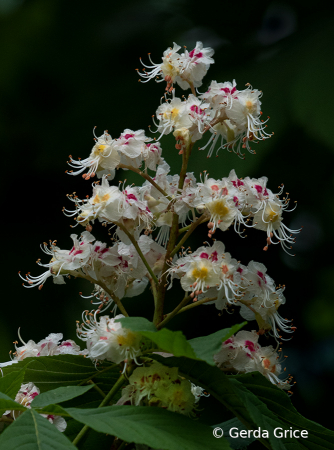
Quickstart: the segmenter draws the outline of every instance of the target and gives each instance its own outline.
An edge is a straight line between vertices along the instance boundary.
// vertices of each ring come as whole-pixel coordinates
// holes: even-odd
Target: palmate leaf
[[[216,439],[213,435],[212,428],[200,423],[180,414],[167,411],[158,407],[138,406],[113,406],[93,409],[87,409],[67,408],[64,410],[76,420],[85,424],[97,431],[113,435],[127,442],[131,442],[139,444],[145,444],[153,448],[161,448],[165,450],[219,450],[230,449],[228,442],[224,438]]]
[[[188,341],[181,331],[172,331],[165,328],[157,330],[153,323],[142,317],[128,317],[116,320],[121,322],[123,327],[139,332],[145,337],[149,339],[157,345],[162,350],[166,352],[171,353],[175,356],[184,356],[192,359],[205,360],[209,365],[214,365],[213,355],[218,352],[221,346],[222,342],[229,338],[233,334],[240,330],[247,322],[226,329],[220,330],[210,335],[193,339]]]
[[[27,409],[24,413],[19,416],[10,426],[8,426],[0,436],[0,449],[15,450],[21,449],[28,450],[75,450],[76,448],[68,439],[64,434],[59,431],[55,426],[32,409]]]
[[[307,419],[297,412],[289,397],[283,392],[271,383],[259,373],[253,373],[235,376],[234,378],[260,399],[284,424],[285,430],[290,428],[308,431],[308,439],[302,439],[303,446],[311,450],[321,450],[325,449],[334,450],[334,431],[327,429],[319,424]]]
[[[280,427],[286,430],[286,426],[277,417],[273,412],[271,412],[263,402],[234,377],[227,376],[220,370],[216,367],[211,367],[204,362],[198,361],[192,361],[185,358],[163,358],[156,355],[151,356],[166,366],[179,368],[179,373],[196,384],[200,385],[224,405],[249,429],[256,429],[260,427],[262,431],[267,430],[270,437],[259,439],[265,446],[274,450],[299,450],[307,448],[294,438],[290,437],[279,439],[274,436],[274,429]]]

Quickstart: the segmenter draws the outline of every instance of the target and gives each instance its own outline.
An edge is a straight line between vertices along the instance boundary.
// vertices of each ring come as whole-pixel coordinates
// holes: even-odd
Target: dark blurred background
[[[294,247],[295,258],[286,255],[279,246],[271,246],[268,252],[263,252],[264,234],[252,229],[244,241],[231,230],[219,235],[234,257],[246,264],[252,259],[264,263],[277,284],[285,284],[287,303],[279,310],[283,317],[293,318],[298,332],[282,347],[287,358],[287,371],[295,376],[296,384],[292,401],[303,415],[333,429],[332,420],[324,407],[332,387],[334,368],[333,235],[330,222],[334,217],[333,188],[334,139],[332,130],[334,97],[333,82],[333,18],[320,2],[307,7],[304,1],[233,3],[222,1],[200,6],[188,0],[150,0],[117,2],[103,1],[98,2],[54,0],[0,0],[0,46],[1,62],[0,85],[0,125],[2,156],[3,208],[1,340],[0,361],[6,361],[20,326],[23,340],[40,340],[52,332],[62,332],[65,338],[75,339],[75,321],[90,304],[79,296],[79,290],[89,295],[91,287],[77,280],[69,280],[66,286],[56,286],[49,280],[41,291],[23,288],[16,272],[39,274],[43,272],[34,262],[43,255],[39,248],[41,242],[57,238],[60,248],[70,248],[71,220],[62,215],[62,206],[71,206],[65,195],[76,191],[80,198],[91,193],[91,185],[80,177],[66,176],[68,155],[87,157],[93,144],[92,130],[95,125],[99,136],[106,128],[115,139],[125,128],[147,130],[165,87],[154,82],[139,84],[135,69],[140,67],[139,56],[147,62],[147,52],[151,52],[153,61],[159,62],[164,50],[175,42],[193,48],[197,40],[215,49],[215,62],[199,90],[204,91],[211,80],[226,81],[235,78],[240,90],[248,82],[264,92],[262,111],[271,117],[267,131],[275,131],[273,138],[259,144],[256,155],[247,154],[244,161],[222,149],[217,158],[206,159],[206,152],[195,152],[189,168],[197,175],[206,168],[216,178],[226,176],[234,167],[239,177],[269,177],[268,187],[274,191],[283,182],[292,200],[299,200],[295,212],[285,214],[285,223],[293,229],[305,226]],[[174,319],[169,328],[183,329],[188,338],[210,333],[240,320],[238,313],[220,316],[214,306],[204,306]],[[142,296],[123,300],[131,314],[151,316],[152,300],[148,289]],[[162,140],[163,154],[176,174],[180,167],[180,160],[171,137]],[[165,312],[173,308],[182,293],[176,289],[169,293]],[[192,242],[202,244],[207,238],[205,225]],[[120,177],[139,184],[141,180],[123,172]],[[102,230],[96,225],[92,233],[103,239]],[[177,96],[187,93],[178,89]]]

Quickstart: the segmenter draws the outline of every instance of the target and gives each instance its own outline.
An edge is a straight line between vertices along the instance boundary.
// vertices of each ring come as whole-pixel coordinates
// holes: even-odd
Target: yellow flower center
[[[218,216],[222,218],[226,216],[229,212],[229,208],[226,206],[225,201],[226,200],[218,200],[213,202],[209,205],[209,209],[211,213],[212,214]]]
[[[270,210],[267,214],[268,220],[272,222],[276,222],[279,218],[279,214],[276,212],[272,210]]]
[[[179,109],[177,108],[173,108],[171,111],[167,112],[164,113],[163,117],[168,120],[169,119],[175,120],[179,113]]]
[[[127,331],[129,332],[125,335],[121,335],[117,337],[117,341],[120,346],[122,346],[131,347],[135,345],[137,340],[137,335],[134,333],[130,331]]]
[[[110,194],[106,193],[107,194],[104,194],[101,198],[98,194],[94,197],[93,204],[106,202],[110,197]]]
[[[99,154],[103,153],[105,149],[108,146],[104,145],[95,145],[94,152],[94,156],[98,156]]]
[[[193,278],[198,279],[205,280],[207,277],[209,272],[207,267],[203,266],[199,267],[201,268],[196,267],[193,269],[191,274]]]
[[[255,108],[255,104],[250,100],[246,101],[246,108],[248,109],[249,113],[250,113],[254,112]]]

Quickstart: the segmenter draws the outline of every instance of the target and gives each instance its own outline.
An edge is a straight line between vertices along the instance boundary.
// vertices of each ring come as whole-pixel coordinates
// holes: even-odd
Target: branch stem
[[[205,298],[201,300],[199,300],[190,304],[190,305],[185,306],[178,311],[177,314],[181,313],[188,310],[201,305],[208,302],[213,301],[217,299],[217,297],[213,297],[209,298]]]
[[[161,329],[162,328],[176,315],[177,315],[180,310],[191,300],[191,296],[190,295],[186,295],[180,303],[176,307],[171,313],[167,314],[167,316],[157,325],[157,329]]]
[[[191,224],[187,232],[173,250],[170,255],[170,257],[173,257],[197,227],[199,225],[209,220],[209,218],[204,214],[203,214],[199,217],[198,217],[196,221]]]
[[[104,398],[98,407],[99,408],[105,406],[110,402],[113,397],[122,386],[127,380],[124,374],[122,374],[114,385],[108,393]],[[77,445],[81,439],[85,436],[90,427],[86,424],[80,431],[73,441],[71,442],[75,445]]]
[[[132,166],[123,164],[119,164],[118,168],[122,168],[130,170],[136,173],[144,178],[148,181],[162,194],[169,200],[171,201],[172,199],[150,176],[139,169],[135,168]]]
[[[132,234],[120,223],[118,222],[114,222],[118,227],[122,229],[122,230],[128,237],[136,249],[136,250],[143,262],[149,273],[156,284],[160,283],[159,282],[157,278],[153,272],[151,268],[143,254],[136,240]]]

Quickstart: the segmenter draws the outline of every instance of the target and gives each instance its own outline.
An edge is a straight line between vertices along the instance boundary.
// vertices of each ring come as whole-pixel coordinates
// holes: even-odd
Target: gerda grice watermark
[[[231,438],[253,438],[257,439],[262,438],[269,438],[269,431],[259,428],[254,430],[248,430],[242,429],[240,430],[236,427],[232,427],[228,432],[228,436]],[[292,429],[292,426],[289,430],[278,427],[273,430],[274,437],[279,438],[304,438],[304,439],[308,438],[308,431],[304,430]],[[219,427],[215,427],[213,431],[214,438],[220,438],[224,436],[224,430]]]

